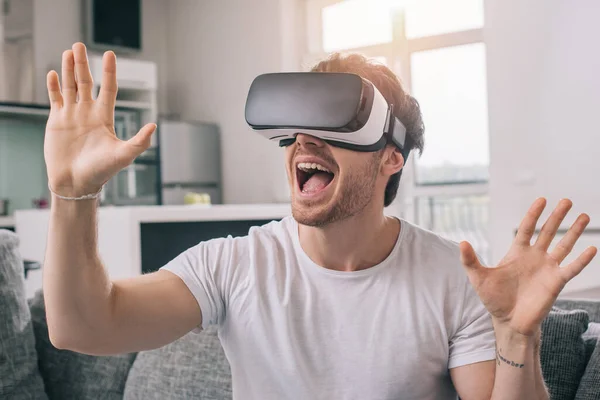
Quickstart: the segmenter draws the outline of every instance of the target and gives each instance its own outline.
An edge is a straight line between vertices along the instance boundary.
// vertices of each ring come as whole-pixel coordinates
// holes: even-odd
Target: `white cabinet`
[[[0,102],[24,103],[30,103],[34,101],[34,64],[33,41],[33,0],[5,0],[0,11]]]
[[[158,86],[157,67],[155,63],[147,61],[128,59],[118,55],[117,62],[117,81],[120,89],[132,89],[146,91],[156,91]],[[101,82],[102,76],[102,55],[89,55],[90,67],[94,81],[98,86]]]
[[[100,207],[98,211],[98,251],[108,274],[111,279],[119,279],[133,277],[142,274],[142,244],[141,225],[148,223],[163,223],[217,221],[244,221],[281,219],[291,214],[290,204],[250,204],[248,205],[207,205],[128,207]],[[16,230],[20,240],[19,250],[23,258],[34,261],[43,262],[46,248],[50,216],[50,210],[23,210],[16,213]],[[26,290],[29,298],[42,287],[42,270],[37,270],[30,273],[26,281]]]
[[[118,91],[116,103],[116,107],[122,109],[130,109],[140,111],[141,125],[157,122],[158,115],[157,104],[158,75],[157,66],[154,62],[130,59],[118,55],[116,73],[117,77]],[[90,68],[94,82],[94,92],[96,96],[100,89],[102,82],[102,55],[98,54],[89,54]],[[156,135],[153,135],[152,147],[156,147],[157,143],[156,139]]]

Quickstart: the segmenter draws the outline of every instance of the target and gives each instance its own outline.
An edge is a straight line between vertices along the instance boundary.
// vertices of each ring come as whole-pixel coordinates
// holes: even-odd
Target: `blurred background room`
[[[425,122],[425,149],[421,157],[412,154],[403,174],[399,196],[386,211],[457,241],[469,240],[487,264],[496,264],[508,249],[521,218],[537,196],[547,197],[551,210],[561,197],[573,199],[574,207],[563,227],[568,227],[579,212],[589,213],[592,222],[573,253],[600,242],[600,131],[597,126],[600,97],[600,55],[598,50],[600,2],[589,0],[209,0],[0,0],[0,227],[15,230],[21,239],[21,253],[29,261],[28,294],[41,287],[41,270],[47,232],[49,199],[43,153],[44,129],[49,110],[45,81],[48,70],[60,70],[61,53],[79,40],[86,44],[97,88],[101,83],[101,53],[109,48],[117,54],[119,94],[114,128],[119,137],[126,140],[148,121],[159,123],[152,147],[108,183],[102,194],[99,225],[99,247],[112,277],[130,276],[155,270],[194,243],[214,237],[246,234],[249,227],[289,215],[289,196],[282,149],[251,131],[243,116],[249,85],[259,73],[306,70],[333,51],[357,51],[391,67],[401,78],[406,88],[420,102]],[[564,289],[562,296],[600,298],[600,260],[596,260]]]

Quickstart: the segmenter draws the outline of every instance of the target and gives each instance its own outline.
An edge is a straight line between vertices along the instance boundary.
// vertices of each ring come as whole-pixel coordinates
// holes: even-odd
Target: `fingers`
[[[569,281],[579,274],[586,266],[590,263],[597,253],[597,248],[592,246],[587,248],[580,256],[568,265],[560,269],[560,273],[564,279],[565,283]]]
[[[470,243],[464,241],[459,244],[461,261],[467,272],[468,277],[470,281],[474,288],[478,288],[488,270],[484,267],[480,263],[474,250]]]
[[[48,94],[51,106],[51,108],[61,108],[63,105],[63,98],[61,92],[58,74],[53,70],[47,74],[47,86]]]
[[[541,229],[535,244],[535,246],[540,248],[546,251],[553,240],[563,220],[572,206],[572,202],[567,199],[562,199],[559,203]]]
[[[118,88],[116,74],[116,55],[111,51],[104,53],[103,60],[103,72],[100,91],[98,98],[98,100],[104,111],[108,113],[106,116],[112,121]]]
[[[518,229],[517,234],[515,238],[515,243],[522,245],[530,245],[531,240],[535,231],[536,226],[539,219],[546,205],[546,200],[543,198],[539,198],[532,204],[522,221]]]
[[[149,147],[151,143],[151,137],[156,129],[156,124],[150,123],[141,128],[139,132],[133,137],[124,143],[120,151],[119,158],[123,160],[124,166],[129,164]]]
[[[75,81],[74,62],[74,56],[72,50],[67,50],[63,52],[62,61],[62,90],[64,102],[65,105],[72,104],[76,103],[77,91],[77,86]]]
[[[565,259],[572,250],[575,244],[582,234],[589,223],[591,218],[586,214],[581,214],[569,229],[550,254],[559,264]]]
[[[92,92],[93,82],[91,74],[85,45],[82,43],[75,43],[72,48],[74,56],[75,73],[76,79],[77,91],[79,95],[79,101],[85,102],[92,101]]]

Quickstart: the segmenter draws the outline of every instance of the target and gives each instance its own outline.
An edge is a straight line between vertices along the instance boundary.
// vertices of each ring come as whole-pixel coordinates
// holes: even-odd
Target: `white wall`
[[[586,212],[592,217],[591,226],[600,227],[600,131],[598,127],[598,111],[600,104],[600,54],[597,50],[597,41],[600,36],[600,24],[596,21],[600,11],[600,3],[595,0],[579,0],[575,2],[564,0],[487,0],[484,31],[487,48],[491,162],[491,223],[493,259],[498,260],[507,250],[511,242],[513,233],[527,209],[537,196],[545,196],[553,209],[560,198],[567,197],[574,201],[574,208],[565,228],[573,221],[577,213]],[[600,259],[596,261],[584,272],[600,286]],[[584,244],[600,245],[600,235],[584,238]]]
[[[169,73],[168,97],[171,110],[185,120],[199,120],[215,122],[220,126],[222,134],[222,165],[224,184],[224,201],[228,203],[267,203],[287,200],[287,183],[285,174],[283,152],[277,145],[260,137],[249,129],[244,118],[244,109],[247,92],[253,79],[261,73],[298,69],[303,51],[302,0],[240,0],[212,1],[181,0],[169,3],[168,42]]]
[[[76,41],[83,41],[84,37],[82,29],[82,0],[34,0],[34,20],[36,79],[35,90],[36,102],[46,104],[48,103],[45,85],[47,72],[54,68],[60,75],[60,64],[63,51],[70,48]],[[166,100],[167,69],[167,23],[166,18],[168,2],[163,0],[142,0],[142,39],[143,49],[140,53],[129,55],[121,55],[117,53],[117,60],[122,57],[128,57],[157,62],[159,75],[158,106],[160,112],[168,112],[168,104]]]

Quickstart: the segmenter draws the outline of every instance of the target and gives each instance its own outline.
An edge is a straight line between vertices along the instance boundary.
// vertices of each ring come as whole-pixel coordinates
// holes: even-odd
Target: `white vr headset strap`
[[[388,113],[386,117],[386,127],[385,129],[386,133],[390,135],[392,142],[404,152],[406,145],[406,128],[403,124],[393,113],[394,105],[389,105],[388,109]]]

